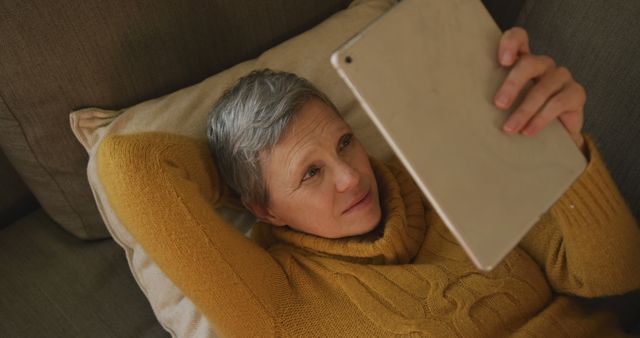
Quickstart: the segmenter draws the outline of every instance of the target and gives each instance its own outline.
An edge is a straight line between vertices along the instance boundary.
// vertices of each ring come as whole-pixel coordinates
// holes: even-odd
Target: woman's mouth
[[[371,195],[371,191],[369,190],[363,195],[356,199],[348,208],[343,211],[342,215],[349,213],[357,211],[365,208],[370,204],[372,200]]]

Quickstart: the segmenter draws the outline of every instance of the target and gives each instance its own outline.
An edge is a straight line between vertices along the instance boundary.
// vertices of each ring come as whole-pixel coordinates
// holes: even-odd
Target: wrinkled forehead
[[[261,157],[261,163],[263,159],[273,165],[292,165],[299,157],[303,157],[310,151],[317,147],[330,146],[334,146],[335,138],[345,133],[350,131],[350,127],[339,114],[338,112],[318,98],[313,98],[308,100],[301,106],[285,128],[278,142]]]
[[[344,120],[334,108],[317,98],[311,98],[298,108],[282,134],[278,143],[285,143],[292,138],[299,138],[311,135],[318,134],[345,127],[349,128]]]

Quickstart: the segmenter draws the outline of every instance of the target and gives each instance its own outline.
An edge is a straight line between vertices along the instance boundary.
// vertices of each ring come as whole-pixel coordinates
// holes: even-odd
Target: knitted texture
[[[492,272],[484,273],[477,270],[399,163],[385,165],[372,160],[380,190],[384,222],[370,234],[340,239],[328,239],[259,223],[254,228],[254,242],[226,224],[215,212],[215,206],[237,203],[228,189],[220,182],[205,141],[161,132],[106,137],[98,152],[98,171],[113,209],[122,222],[166,274],[214,324],[223,336],[432,336],[436,337],[481,336],[622,336],[611,314],[581,306],[566,294],[592,297],[619,294],[640,288],[640,231],[609,175],[591,138],[586,136],[590,157],[586,171],[544,216],[520,244]]]

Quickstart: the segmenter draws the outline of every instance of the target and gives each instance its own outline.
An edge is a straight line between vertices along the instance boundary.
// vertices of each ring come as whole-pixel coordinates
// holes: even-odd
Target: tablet
[[[331,63],[353,92],[371,119],[409,172],[428,200],[479,269],[490,271],[515,247],[526,233],[563,194],[586,168],[586,160],[557,118],[535,136],[509,135],[502,131],[502,126],[511,112],[496,108],[492,100],[508,71],[498,65],[497,52],[501,32],[479,0],[403,0],[332,54]]]

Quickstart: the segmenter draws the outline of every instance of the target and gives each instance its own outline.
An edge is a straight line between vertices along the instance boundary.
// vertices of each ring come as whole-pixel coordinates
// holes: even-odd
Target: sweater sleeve
[[[286,276],[278,263],[265,251],[222,220],[213,207],[221,204],[228,192],[219,180],[205,141],[171,134],[157,133],[138,134],[106,137],[98,151],[98,174],[113,210],[121,222],[178,288],[199,308],[223,336],[242,334],[253,337],[276,335],[276,320],[279,309],[291,293]]]
[[[582,174],[524,238],[520,246],[532,256],[544,270],[551,285],[558,292],[567,293],[585,297],[594,297],[620,294],[640,288],[640,231],[637,223],[609,174],[597,148],[590,136],[585,135],[589,154],[589,163]]]

